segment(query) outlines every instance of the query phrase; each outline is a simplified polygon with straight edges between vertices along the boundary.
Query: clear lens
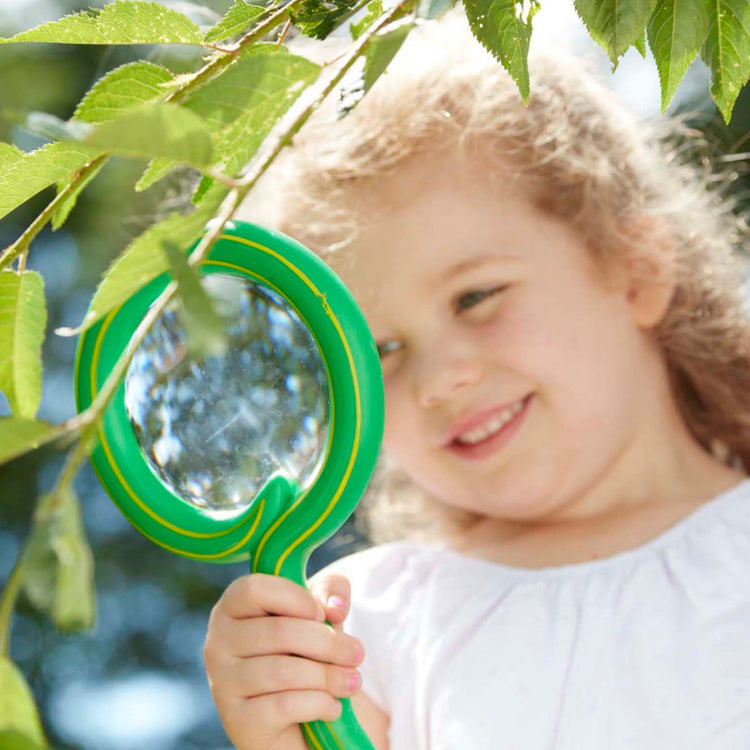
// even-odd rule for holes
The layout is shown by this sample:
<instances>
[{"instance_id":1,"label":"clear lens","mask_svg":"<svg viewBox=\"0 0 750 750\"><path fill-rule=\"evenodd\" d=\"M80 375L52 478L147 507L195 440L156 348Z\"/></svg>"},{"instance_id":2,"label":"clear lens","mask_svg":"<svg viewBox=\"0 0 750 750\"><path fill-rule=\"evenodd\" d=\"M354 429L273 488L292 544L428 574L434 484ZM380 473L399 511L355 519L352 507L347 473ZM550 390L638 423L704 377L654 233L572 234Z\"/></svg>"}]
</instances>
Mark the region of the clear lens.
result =
<instances>
[{"instance_id":1,"label":"clear lens","mask_svg":"<svg viewBox=\"0 0 750 750\"><path fill-rule=\"evenodd\" d=\"M201 280L227 326L230 344L226 354L196 359L187 354L186 337L177 300L167 307L133 357L125 379L125 405L132 426L145 457L155 473L172 492L190 504L220 516L246 509L270 476L279 471L303 488L313 481L323 462L329 429L329 401L326 371L317 344L297 314L276 291L248 280L225 274L211 274Z\"/></svg>"}]
</instances>

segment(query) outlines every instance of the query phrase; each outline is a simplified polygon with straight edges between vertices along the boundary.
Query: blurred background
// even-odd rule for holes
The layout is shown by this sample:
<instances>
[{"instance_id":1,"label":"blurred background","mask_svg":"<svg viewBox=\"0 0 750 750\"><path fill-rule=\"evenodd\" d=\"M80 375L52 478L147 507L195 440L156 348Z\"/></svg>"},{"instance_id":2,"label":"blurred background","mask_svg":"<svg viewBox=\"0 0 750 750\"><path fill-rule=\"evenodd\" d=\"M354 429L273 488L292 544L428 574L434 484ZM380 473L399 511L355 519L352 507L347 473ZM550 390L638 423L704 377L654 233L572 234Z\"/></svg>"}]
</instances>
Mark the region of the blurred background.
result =
<instances>
[{"instance_id":1,"label":"blurred background","mask_svg":"<svg viewBox=\"0 0 750 750\"><path fill-rule=\"evenodd\" d=\"M53 748L90 750L201 750L230 747L215 712L205 680L201 652L209 611L229 582L246 571L246 564L212 565L185 560L161 549L134 531L104 492L88 464L79 473L75 485L82 502L85 524L96 563L97 623L94 631L73 635L60 634L21 599L14 623L10 652L30 682ZM57 424L75 414L73 367L76 339L55 336L53 329L80 324L99 277L129 241L160 216L183 205L187 173L164 180L141 194L132 189L147 162L111 158L95 182L84 192L67 223L55 233L45 228L32 247L28 265L44 275L49 309L48 337L44 351L44 386L39 417ZM14 123L13 111L42 111L67 119L96 78L127 61L146 58L179 73L197 69L201 53L192 47L96 46L20 44L0 46L0 139L28 151L46 142ZM532 46L560 42L595 59L620 98L642 118L659 118L659 84L654 59L643 60L631 49L612 76L606 55L591 41L568 0L546 2L534 20ZM62 465L63 454L42 450L0 468L0 583L10 574L22 539L27 535L36 496L52 488ZM741 153L750 151L750 90L740 94L730 126L725 126L708 94L710 72L698 61L691 68L668 112L692 112L690 119L736 170L735 187L746 207L750 206L750 182ZM105 4L62 0L0 0L0 36L6 37L68 13ZM368 544L349 523L312 556L309 575L327 563ZM47 190L0 221L0 248L14 241L54 195ZM166 1L202 25L213 25L231 5L231 0L202 0L197 4ZM0 416L10 413L0 394Z\"/></svg>"}]
</instances>

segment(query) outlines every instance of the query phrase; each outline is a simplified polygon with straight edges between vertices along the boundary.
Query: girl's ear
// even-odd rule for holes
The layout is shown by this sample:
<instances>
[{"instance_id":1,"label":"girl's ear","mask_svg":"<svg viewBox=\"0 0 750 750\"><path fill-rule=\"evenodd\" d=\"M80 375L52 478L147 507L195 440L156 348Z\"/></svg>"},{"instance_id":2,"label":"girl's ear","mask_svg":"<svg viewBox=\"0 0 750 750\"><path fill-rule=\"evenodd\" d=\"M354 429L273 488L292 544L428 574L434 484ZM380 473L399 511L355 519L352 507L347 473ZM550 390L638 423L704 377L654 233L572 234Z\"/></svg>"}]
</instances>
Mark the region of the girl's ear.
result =
<instances>
[{"instance_id":1,"label":"girl's ear","mask_svg":"<svg viewBox=\"0 0 750 750\"><path fill-rule=\"evenodd\" d=\"M629 262L626 289L626 298L630 306L634 321L642 328L653 328L662 320L668 309L675 291L675 240L657 217L640 215L631 215L624 220L627 225L624 230L632 239L637 249L633 260Z\"/></svg>"}]
</instances>

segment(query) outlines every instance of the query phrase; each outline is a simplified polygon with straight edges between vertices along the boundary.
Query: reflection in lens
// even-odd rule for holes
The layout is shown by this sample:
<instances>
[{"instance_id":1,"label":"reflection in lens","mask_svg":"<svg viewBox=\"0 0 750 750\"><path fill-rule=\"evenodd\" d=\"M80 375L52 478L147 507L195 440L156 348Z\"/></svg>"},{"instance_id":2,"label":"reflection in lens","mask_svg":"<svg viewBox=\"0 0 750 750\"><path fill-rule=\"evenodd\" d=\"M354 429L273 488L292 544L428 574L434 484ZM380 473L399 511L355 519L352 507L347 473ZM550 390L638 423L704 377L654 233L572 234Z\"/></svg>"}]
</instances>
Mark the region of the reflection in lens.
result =
<instances>
[{"instance_id":1,"label":"reflection in lens","mask_svg":"<svg viewBox=\"0 0 750 750\"><path fill-rule=\"evenodd\" d=\"M148 463L168 488L189 503L219 515L246 509L270 475L280 472L303 487L312 482L323 460L328 435L329 411L327 376L317 345L294 309L277 293L261 284L226 274L211 274L201 280L227 326L230 346L224 355L194 358L187 354L186 339L178 301L173 301L160 316L133 357L125 381L125 406L132 426Z\"/></svg>"}]
</instances>

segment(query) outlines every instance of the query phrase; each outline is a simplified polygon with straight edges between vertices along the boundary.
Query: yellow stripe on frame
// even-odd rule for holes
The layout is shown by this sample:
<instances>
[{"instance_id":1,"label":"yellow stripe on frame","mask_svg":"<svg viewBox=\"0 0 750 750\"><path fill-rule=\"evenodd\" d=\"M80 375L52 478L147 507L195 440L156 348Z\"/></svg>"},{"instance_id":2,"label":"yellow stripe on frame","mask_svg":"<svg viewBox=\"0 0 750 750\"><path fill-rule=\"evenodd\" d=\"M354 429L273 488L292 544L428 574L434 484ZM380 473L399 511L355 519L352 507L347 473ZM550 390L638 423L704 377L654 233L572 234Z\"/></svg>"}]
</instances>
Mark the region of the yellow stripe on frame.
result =
<instances>
[{"instance_id":1,"label":"yellow stripe on frame","mask_svg":"<svg viewBox=\"0 0 750 750\"><path fill-rule=\"evenodd\" d=\"M300 725L302 726L303 733L308 741L308 745L312 746L316 750L323 750L322 746L312 731L309 723L304 723Z\"/></svg>"},{"instance_id":2,"label":"yellow stripe on frame","mask_svg":"<svg viewBox=\"0 0 750 750\"><path fill-rule=\"evenodd\" d=\"M242 539L230 548L219 553L189 553L161 542L147 533L139 525L137 527L141 534L159 546L169 551L182 556L188 555L191 559L210 560L215 560L229 555L245 546L255 532L262 516L265 504L265 498L261 498L258 502L256 517L251 527Z\"/></svg>"}]
</instances>

